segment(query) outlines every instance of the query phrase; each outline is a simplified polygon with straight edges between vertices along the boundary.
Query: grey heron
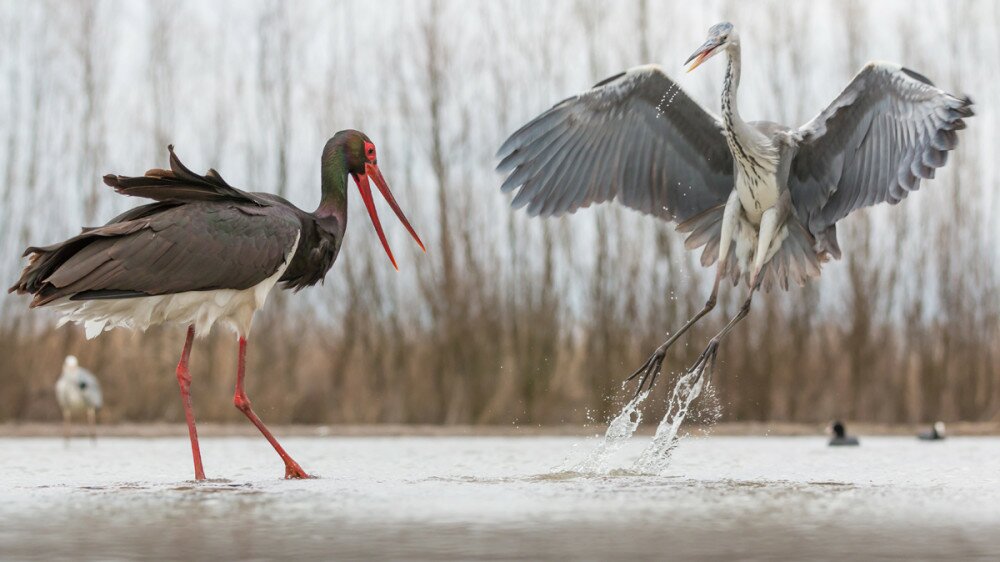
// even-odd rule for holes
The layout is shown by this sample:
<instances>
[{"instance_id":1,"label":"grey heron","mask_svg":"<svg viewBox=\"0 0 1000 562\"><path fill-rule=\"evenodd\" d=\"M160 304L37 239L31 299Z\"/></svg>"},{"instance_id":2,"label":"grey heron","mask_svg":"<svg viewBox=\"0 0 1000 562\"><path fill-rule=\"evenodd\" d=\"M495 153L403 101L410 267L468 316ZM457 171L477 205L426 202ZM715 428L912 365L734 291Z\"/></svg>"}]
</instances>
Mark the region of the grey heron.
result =
<instances>
[{"instance_id":1,"label":"grey heron","mask_svg":"<svg viewBox=\"0 0 1000 562\"><path fill-rule=\"evenodd\" d=\"M61 373L55 387L56 398L62 412L64 423L64 437L68 441L71 434L71 421L73 414L86 413L90 430L91 440L96 440L96 418L97 412L103 405L103 397L99 381L93 373L79 366L77 358L69 354L64 361Z\"/></svg>"},{"instance_id":2,"label":"grey heron","mask_svg":"<svg viewBox=\"0 0 1000 562\"><path fill-rule=\"evenodd\" d=\"M706 41L688 58L689 71L720 53L729 57L721 97L721 117L716 117L689 97L656 65L637 66L600 82L590 90L560 102L513 133L498 150L498 171L508 174L501 188L503 192L517 191L511 204L533 216L557 216L613 199L630 208L676 223L676 230L687 235L685 246L691 250L703 248L700 262L705 268L717 263L713 287L705 306L668 338L628 380L640 377L635 395L654 384L670 345L715 307L721 280L746 281L749 293L741 308L709 343L689 372L711 372L720 342L748 314L755 291L800 284L820 274L821 263L841 257L836 223L858 209L884 202L898 203L945 164L948 152L957 146L957 131L966 127L963 118L973 115L971 99L938 89L925 77L896 63L869 62L828 107L802 127L793 128L766 121L745 122L739 112L737 92L741 73L740 38L732 23L712 25Z\"/></svg>"}]
</instances>

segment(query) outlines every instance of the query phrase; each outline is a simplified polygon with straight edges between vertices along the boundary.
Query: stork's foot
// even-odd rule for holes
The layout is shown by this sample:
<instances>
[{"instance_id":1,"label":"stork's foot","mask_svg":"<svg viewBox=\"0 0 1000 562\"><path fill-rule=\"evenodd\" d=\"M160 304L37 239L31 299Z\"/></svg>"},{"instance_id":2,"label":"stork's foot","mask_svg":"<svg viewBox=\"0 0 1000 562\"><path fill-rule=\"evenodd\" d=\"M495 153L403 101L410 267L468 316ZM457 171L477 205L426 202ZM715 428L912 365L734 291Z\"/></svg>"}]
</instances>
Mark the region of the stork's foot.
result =
<instances>
[{"instance_id":1,"label":"stork's foot","mask_svg":"<svg viewBox=\"0 0 1000 562\"><path fill-rule=\"evenodd\" d=\"M313 477L309 475L293 460L288 459L286 462L285 479L308 479Z\"/></svg>"},{"instance_id":2,"label":"stork's foot","mask_svg":"<svg viewBox=\"0 0 1000 562\"><path fill-rule=\"evenodd\" d=\"M639 377L639 381L634 396L638 396L644 389L648 390L652 388L662 370L662 365L665 359L669 345L665 343L656 349L643 365L630 376L626 380L627 383Z\"/></svg>"}]
</instances>

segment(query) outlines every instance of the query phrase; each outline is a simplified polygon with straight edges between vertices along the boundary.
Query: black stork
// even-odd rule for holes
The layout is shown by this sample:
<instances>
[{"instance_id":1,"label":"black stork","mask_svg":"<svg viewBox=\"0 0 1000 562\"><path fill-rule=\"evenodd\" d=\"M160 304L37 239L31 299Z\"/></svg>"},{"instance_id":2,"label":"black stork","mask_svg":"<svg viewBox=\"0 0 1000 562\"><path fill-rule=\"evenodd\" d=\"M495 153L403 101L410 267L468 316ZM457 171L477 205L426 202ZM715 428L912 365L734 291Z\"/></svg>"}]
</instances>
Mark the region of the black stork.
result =
<instances>
[{"instance_id":1,"label":"black stork","mask_svg":"<svg viewBox=\"0 0 1000 562\"><path fill-rule=\"evenodd\" d=\"M332 266L342 245L347 219L347 176L352 175L380 240L394 267L398 267L384 235L372 198L370 180L374 183L421 249L425 247L396 202L378 166L374 144L362 131L348 130L338 132L324 147L321 168L322 199L313 213L302 211L281 197L267 193L250 193L230 186L213 168L198 176L183 165L170 147L170 170L151 169L143 177L105 176L103 181L121 194L147 198L156 201L130 210L97 228L85 228L82 233L56 245L26 248L29 263L10 292L34 295L30 307L46 307L62 313L61 322L84 323L88 339L117 326L141 330L160 323L179 323L189 328L176 372L189 431L196 479L205 479L189 389L191 380L188 364L194 336L206 334L217 321L237 332L239 347L234 405L256 426L285 462L285 478L308 478L307 473L288 455L250 406L244 387L247 340L254 312L262 307L274 284L296 291L321 281Z\"/></svg>"}]
</instances>

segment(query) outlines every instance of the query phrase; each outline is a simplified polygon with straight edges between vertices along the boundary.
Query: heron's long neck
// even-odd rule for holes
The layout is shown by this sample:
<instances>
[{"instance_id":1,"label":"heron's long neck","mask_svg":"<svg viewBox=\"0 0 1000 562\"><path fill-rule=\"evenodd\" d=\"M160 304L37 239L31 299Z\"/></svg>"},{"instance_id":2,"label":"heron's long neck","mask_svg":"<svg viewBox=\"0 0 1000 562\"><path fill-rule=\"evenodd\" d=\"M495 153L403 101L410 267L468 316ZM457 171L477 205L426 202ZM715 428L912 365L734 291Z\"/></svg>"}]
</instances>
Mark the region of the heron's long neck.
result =
<instances>
[{"instance_id":1,"label":"heron's long neck","mask_svg":"<svg viewBox=\"0 0 1000 562\"><path fill-rule=\"evenodd\" d=\"M773 147L768 143L767 139L742 120L737 109L737 91L740 80L740 47L738 41L729 45L727 50L728 60L722 96L722 110L724 125L727 134L729 147L735 159L743 167L753 168L759 174L762 169L772 168L776 163Z\"/></svg>"},{"instance_id":2,"label":"heron's long neck","mask_svg":"<svg viewBox=\"0 0 1000 562\"><path fill-rule=\"evenodd\" d=\"M741 133L746 125L740 117L737 106L737 92L740 80L741 64L740 43L733 43L727 47L728 61L724 82L722 97L722 111L725 128L731 133Z\"/></svg>"}]
</instances>

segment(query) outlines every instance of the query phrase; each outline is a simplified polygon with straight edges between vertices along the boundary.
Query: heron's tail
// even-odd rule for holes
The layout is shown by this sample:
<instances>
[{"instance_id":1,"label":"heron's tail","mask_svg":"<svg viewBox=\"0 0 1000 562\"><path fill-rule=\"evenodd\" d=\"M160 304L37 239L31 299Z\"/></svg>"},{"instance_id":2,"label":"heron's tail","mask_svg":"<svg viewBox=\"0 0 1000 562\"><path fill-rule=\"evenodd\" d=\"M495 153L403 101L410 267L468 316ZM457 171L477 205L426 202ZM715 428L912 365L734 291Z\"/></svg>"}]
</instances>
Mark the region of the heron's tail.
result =
<instances>
[{"instance_id":1,"label":"heron's tail","mask_svg":"<svg viewBox=\"0 0 1000 562\"><path fill-rule=\"evenodd\" d=\"M784 291L788 289L790 280L799 286L803 286L809 279L820 275L821 260L815 249L815 240L795 216L790 216L785 224L788 234L775 254L766 264L762 272L763 278L761 288L767 292L772 287L780 286ZM746 272L745 278L748 285L750 273Z\"/></svg>"},{"instance_id":2,"label":"heron's tail","mask_svg":"<svg viewBox=\"0 0 1000 562\"><path fill-rule=\"evenodd\" d=\"M763 277L761 287L765 291L769 291L773 286L788 290L790 280L801 287L809 278L820 275L820 259L815 249L815 241L795 216L790 216L785 223L788 234L781 243L780 248L766 264L762 272ZM677 232L689 233L685 241L685 247L691 251L704 246L700 260L703 267L709 267L718 261L721 238L721 229L725 205L719 205L704 211L677 225ZM743 270L735 254L736 244L733 244L723 263L719 265L725 277L731 279L734 285L742 279L749 285L751 272Z\"/></svg>"}]
</instances>

